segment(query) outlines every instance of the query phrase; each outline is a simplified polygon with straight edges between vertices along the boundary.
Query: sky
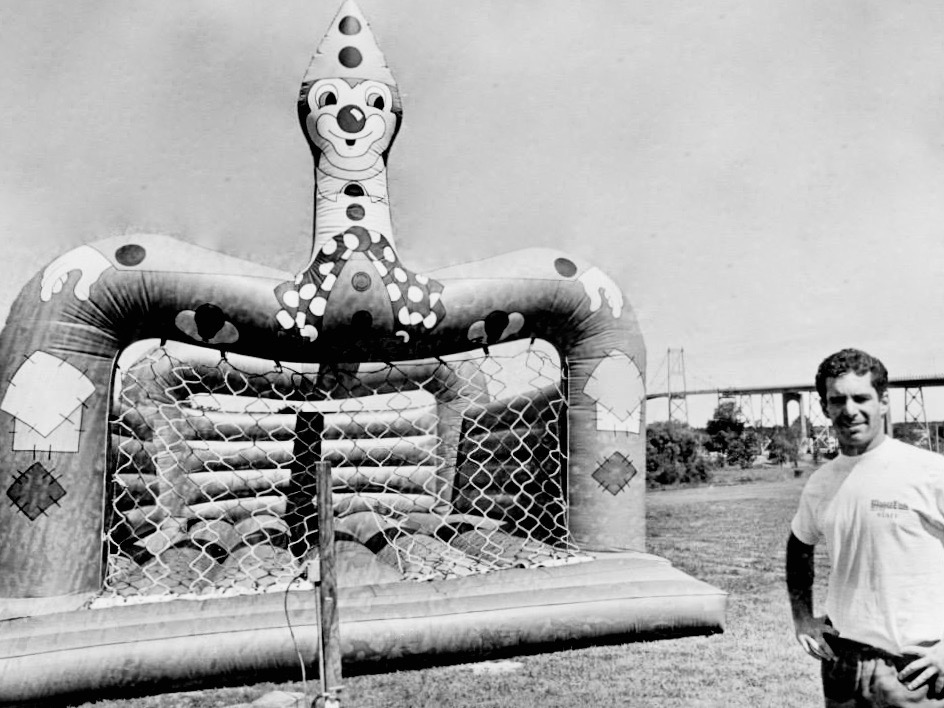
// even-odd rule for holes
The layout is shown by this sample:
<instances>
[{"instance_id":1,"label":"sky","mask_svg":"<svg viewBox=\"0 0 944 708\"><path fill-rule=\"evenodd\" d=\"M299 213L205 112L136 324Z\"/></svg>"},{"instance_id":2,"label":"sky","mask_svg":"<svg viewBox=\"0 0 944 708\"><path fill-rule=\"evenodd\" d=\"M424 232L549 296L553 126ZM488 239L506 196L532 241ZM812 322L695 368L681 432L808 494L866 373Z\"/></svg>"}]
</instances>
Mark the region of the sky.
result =
<instances>
[{"instance_id":1,"label":"sky","mask_svg":"<svg viewBox=\"0 0 944 708\"><path fill-rule=\"evenodd\" d=\"M388 162L395 235L404 262L423 271L537 245L562 249L603 267L622 288L647 341L651 391L665 389L667 349L684 349L687 385L702 388L808 382L822 357L848 345L880 355L893 375L944 373L944 345L936 323L944 321L944 298L937 296L944 263L944 5L936 0L907 2L789 0L689 2L666 0L469 0L359 0L402 91L405 117ZM303 71L340 4L323 0L165 0L159 3L136 0L34 0L28 3L0 2L0 244L0 317L31 276L68 249L113 234L153 231L292 272L305 264L311 242L312 162L296 119L295 102ZM709 414L717 400L703 397L689 407L694 424ZM665 404L652 403L649 418L665 418ZM932 416L938 396L927 391Z\"/></svg>"}]
</instances>

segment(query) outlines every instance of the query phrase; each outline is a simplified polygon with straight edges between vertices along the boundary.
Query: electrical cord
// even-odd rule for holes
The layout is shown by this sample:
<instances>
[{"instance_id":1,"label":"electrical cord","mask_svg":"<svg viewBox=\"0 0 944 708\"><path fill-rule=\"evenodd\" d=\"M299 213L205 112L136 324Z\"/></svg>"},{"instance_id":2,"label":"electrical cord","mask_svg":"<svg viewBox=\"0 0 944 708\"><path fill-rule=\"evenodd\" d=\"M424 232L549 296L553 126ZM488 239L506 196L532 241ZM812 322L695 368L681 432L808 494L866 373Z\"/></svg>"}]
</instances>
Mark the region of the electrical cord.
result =
<instances>
[{"instance_id":1,"label":"electrical cord","mask_svg":"<svg viewBox=\"0 0 944 708\"><path fill-rule=\"evenodd\" d=\"M283 594L283 610L294 648L299 661L301 672L301 680L306 700L311 698L308 688L306 672L306 664L304 659L292 625L291 619L288 607L288 600L292 585L301 579L306 574L307 570L303 569L289 582Z\"/></svg>"}]
</instances>

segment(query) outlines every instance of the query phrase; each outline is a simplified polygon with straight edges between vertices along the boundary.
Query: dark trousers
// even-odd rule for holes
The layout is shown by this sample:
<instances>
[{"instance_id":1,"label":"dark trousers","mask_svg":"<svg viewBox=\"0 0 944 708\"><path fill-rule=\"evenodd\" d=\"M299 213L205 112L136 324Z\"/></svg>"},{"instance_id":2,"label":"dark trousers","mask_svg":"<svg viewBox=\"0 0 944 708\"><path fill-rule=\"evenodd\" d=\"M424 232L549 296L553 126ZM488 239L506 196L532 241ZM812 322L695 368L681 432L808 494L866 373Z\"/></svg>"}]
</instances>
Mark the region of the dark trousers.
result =
<instances>
[{"instance_id":1,"label":"dark trousers","mask_svg":"<svg viewBox=\"0 0 944 708\"><path fill-rule=\"evenodd\" d=\"M932 686L925 685L912 691L898 679L898 672L917 657L895 655L875 647L850 640L831 636L828 641L837 657L837 661L823 661L821 670L826 708L868 708L872 707L895 708L944 708L944 693L935 693Z\"/></svg>"}]
</instances>

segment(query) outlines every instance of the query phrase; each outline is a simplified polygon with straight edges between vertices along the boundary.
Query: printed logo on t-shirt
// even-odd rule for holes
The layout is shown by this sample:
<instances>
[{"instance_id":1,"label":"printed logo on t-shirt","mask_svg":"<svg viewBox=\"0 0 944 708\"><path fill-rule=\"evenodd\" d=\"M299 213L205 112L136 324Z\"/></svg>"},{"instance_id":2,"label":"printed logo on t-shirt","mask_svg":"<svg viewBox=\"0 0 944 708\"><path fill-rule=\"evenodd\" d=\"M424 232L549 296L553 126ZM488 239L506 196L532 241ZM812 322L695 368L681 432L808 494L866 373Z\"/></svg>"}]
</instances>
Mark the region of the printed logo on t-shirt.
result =
<instances>
[{"instance_id":1,"label":"printed logo on t-shirt","mask_svg":"<svg viewBox=\"0 0 944 708\"><path fill-rule=\"evenodd\" d=\"M905 503L894 500L888 501L873 499L871 501L870 510L882 518L896 518L902 511L910 511L910 507Z\"/></svg>"}]
</instances>

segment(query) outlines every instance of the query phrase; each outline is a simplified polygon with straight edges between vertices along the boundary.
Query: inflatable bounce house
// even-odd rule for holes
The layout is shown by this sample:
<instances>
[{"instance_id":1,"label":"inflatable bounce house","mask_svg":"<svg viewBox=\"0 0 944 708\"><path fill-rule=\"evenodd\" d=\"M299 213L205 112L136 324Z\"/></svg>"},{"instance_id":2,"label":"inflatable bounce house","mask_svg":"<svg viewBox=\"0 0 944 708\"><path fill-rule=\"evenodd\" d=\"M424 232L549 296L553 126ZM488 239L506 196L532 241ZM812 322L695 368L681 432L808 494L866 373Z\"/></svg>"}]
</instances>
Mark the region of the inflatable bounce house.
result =
<instances>
[{"instance_id":1,"label":"inflatable bounce house","mask_svg":"<svg viewBox=\"0 0 944 708\"><path fill-rule=\"evenodd\" d=\"M315 224L310 260L293 275L156 235L120 236L84 245L57 258L23 287L0 338L0 704L41 704L268 680L297 680L299 656L314 664L318 645L312 588L303 572L318 550L311 459L331 463L342 655L346 672L354 673L638 639L722 631L726 594L645 553L645 349L633 312L614 283L600 268L555 250L529 249L420 274L400 258L392 228L385 169L403 108L398 88L361 11L345 1L309 65L297 102L301 126L314 158Z\"/></svg>"}]
</instances>

